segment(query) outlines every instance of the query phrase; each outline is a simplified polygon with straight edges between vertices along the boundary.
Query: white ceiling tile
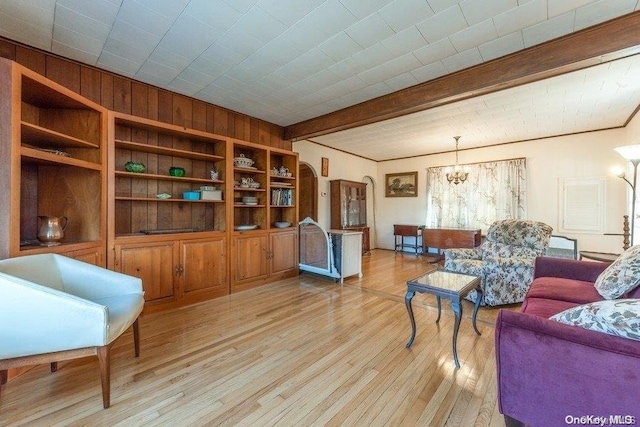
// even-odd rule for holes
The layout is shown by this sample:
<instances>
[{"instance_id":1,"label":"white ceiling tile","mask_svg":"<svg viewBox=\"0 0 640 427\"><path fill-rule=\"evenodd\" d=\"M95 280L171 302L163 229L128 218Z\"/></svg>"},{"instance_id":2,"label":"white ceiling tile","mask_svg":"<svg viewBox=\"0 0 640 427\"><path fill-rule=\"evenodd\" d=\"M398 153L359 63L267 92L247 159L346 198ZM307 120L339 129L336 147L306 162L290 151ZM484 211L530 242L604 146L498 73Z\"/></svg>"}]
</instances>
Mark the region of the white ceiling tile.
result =
<instances>
[{"instance_id":1,"label":"white ceiling tile","mask_svg":"<svg viewBox=\"0 0 640 427\"><path fill-rule=\"evenodd\" d=\"M506 35L527 27L543 22L547 19L547 0L531 0L519 6L504 13L497 15L493 19L499 37Z\"/></svg>"},{"instance_id":2,"label":"white ceiling tile","mask_svg":"<svg viewBox=\"0 0 640 427\"><path fill-rule=\"evenodd\" d=\"M458 53L449 39L447 38L423 47L413 52L417 59L423 64L427 65Z\"/></svg>"},{"instance_id":3,"label":"white ceiling tile","mask_svg":"<svg viewBox=\"0 0 640 427\"><path fill-rule=\"evenodd\" d=\"M224 0L225 3L227 3L239 12L244 13L248 12L250 8L254 6L257 2L257 0ZM210 1L208 0L199 0L202 1Z\"/></svg>"},{"instance_id":4,"label":"white ceiling tile","mask_svg":"<svg viewBox=\"0 0 640 427\"><path fill-rule=\"evenodd\" d=\"M103 49L97 63L97 66L123 75L131 77L135 75L136 71L138 70L139 64L126 58L111 53Z\"/></svg>"},{"instance_id":5,"label":"white ceiling tile","mask_svg":"<svg viewBox=\"0 0 640 427\"><path fill-rule=\"evenodd\" d=\"M309 76L305 79L300 82L304 87L308 91L316 92L320 93L321 90L327 87L333 86L341 81L340 77L333 73L325 69L323 69L318 72Z\"/></svg>"},{"instance_id":6,"label":"white ceiling tile","mask_svg":"<svg viewBox=\"0 0 640 427\"><path fill-rule=\"evenodd\" d=\"M421 63L411 52L400 57L395 58L388 61L382 65L387 69L394 75L399 75L422 67Z\"/></svg>"},{"instance_id":7,"label":"white ceiling tile","mask_svg":"<svg viewBox=\"0 0 640 427\"><path fill-rule=\"evenodd\" d=\"M213 81L220 75L216 76L210 74L206 74L198 71L192 67L188 67L181 71L177 78L190 82L197 85L201 86L200 90L205 87Z\"/></svg>"},{"instance_id":8,"label":"white ceiling tile","mask_svg":"<svg viewBox=\"0 0 640 427\"><path fill-rule=\"evenodd\" d=\"M561 1L548 1L548 19L564 14L568 12L573 11L578 8L601 0L565 0Z\"/></svg>"},{"instance_id":9,"label":"white ceiling tile","mask_svg":"<svg viewBox=\"0 0 640 427\"><path fill-rule=\"evenodd\" d=\"M90 65L94 65L98 62L99 54L90 53L85 51L83 51L74 46L69 46L55 41L53 42L52 51L53 53Z\"/></svg>"},{"instance_id":10,"label":"white ceiling tile","mask_svg":"<svg viewBox=\"0 0 640 427\"><path fill-rule=\"evenodd\" d=\"M447 74L447 69L441 61L438 61L425 65L411 72L411 73L420 83L425 82L443 76Z\"/></svg>"},{"instance_id":11,"label":"white ceiling tile","mask_svg":"<svg viewBox=\"0 0 640 427\"><path fill-rule=\"evenodd\" d=\"M233 28L224 34L217 40L217 44L235 52L236 52L245 57L250 55L255 52L265 44L264 42L241 31L237 31Z\"/></svg>"},{"instance_id":12,"label":"white ceiling tile","mask_svg":"<svg viewBox=\"0 0 640 427\"><path fill-rule=\"evenodd\" d=\"M241 17L242 13L227 3L221 0L191 0L187 5L185 9L185 13L215 28L226 30L232 27Z\"/></svg>"},{"instance_id":13,"label":"white ceiling tile","mask_svg":"<svg viewBox=\"0 0 640 427\"><path fill-rule=\"evenodd\" d=\"M313 74L334 64L334 61L319 50L320 49L314 48L292 61L280 70L277 71L279 72L283 69L288 70L289 75L294 75L299 76L296 80L300 80L311 74Z\"/></svg>"},{"instance_id":14,"label":"white ceiling tile","mask_svg":"<svg viewBox=\"0 0 640 427\"><path fill-rule=\"evenodd\" d=\"M449 35L468 27L467 21L464 17L460 8L456 5L420 22L416 26L426 40L430 43L434 43L449 36Z\"/></svg>"},{"instance_id":15,"label":"white ceiling tile","mask_svg":"<svg viewBox=\"0 0 640 427\"><path fill-rule=\"evenodd\" d=\"M388 0L340 0L343 5L355 16L359 19L363 19L368 16L380 9L384 7L388 4Z\"/></svg>"},{"instance_id":16,"label":"white ceiling tile","mask_svg":"<svg viewBox=\"0 0 640 427\"><path fill-rule=\"evenodd\" d=\"M375 44L353 55L353 59L358 63L367 68L371 68L377 65L385 62L393 58L393 55L381 44Z\"/></svg>"},{"instance_id":17,"label":"white ceiling tile","mask_svg":"<svg viewBox=\"0 0 640 427\"><path fill-rule=\"evenodd\" d=\"M319 49L332 59L337 62L341 61L351 56L362 49L359 45L344 32L340 32L318 46Z\"/></svg>"},{"instance_id":18,"label":"white ceiling tile","mask_svg":"<svg viewBox=\"0 0 640 427\"><path fill-rule=\"evenodd\" d=\"M161 80L165 81L164 85L168 84L180 74L180 71L176 69L154 61L148 59L142 66L136 75L143 74L151 75L156 77Z\"/></svg>"},{"instance_id":19,"label":"white ceiling tile","mask_svg":"<svg viewBox=\"0 0 640 427\"><path fill-rule=\"evenodd\" d=\"M469 25L473 25L491 18L505 12L518 6L517 0L464 0L459 3L462 11Z\"/></svg>"},{"instance_id":20,"label":"white ceiling tile","mask_svg":"<svg viewBox=\"0 0 640 427\"><path fill-rule=\"evenodd\" d=\"M637 0L617 0L613 1L602 0L580 8L576 10L575 15L576 16L574 30L577 31L596 24L605 20L608 20L621 15L632 12L637 3Z\"/></svg>"},{"instance_id":21,"label":"white ceiling tile","mask_svg":"<svg viewBox=\"0 0 640 427\"><path fill-rule=\"evenodd\" d=\"M571 33L573 30L575 14L572 11L563 15L557 16L548 20L522 30L525 47L530 47L549 40Z\"/></svg>"},{"instance_id":22,"label":"white ceiling tile","mask_svg":"<svg viewBox=\"0 0 640 427\"><path fill-rule=\"evenodd\" d=\"M456 55L448 57L443 59L442 62L448 71L450 73L464 69L478 64L482 62L482 58L477 48L473 48L466 51L460 53Z\"/></svg>"},{"instance_id":23,"label":"white ceiling tile","mask_svg":"<svg viewBox=\"0 0 640 427\"><path fill-rule=\"evenodd\" d=\"M39 24L24 20L13 15L7 14L0 10L0 34L4 36L20 42L29 45L45 50L51 49L52 23L48 26L44 26Z\"/></svg>"},{"instance_id":24,"label":"white ceiling tile","mask_svg":"<svg viewBox=\"0 0 640 427\"><path fill-rule=\"evenodd\" d=\"M159 45L151 54L148 58L148 61L161 64L165 67L177 71L176 76L178 75L181 70L185 68L191 64L191 59L178 54L165 48Z\"/></svg>"},{"instance_id":25,"label":"white ceiling tile","mask_svg":"<svg viewBox=\"0 0 640 427\"><path fill-rule=\"evenodd\" d=\"M384 82L394 91L401 90L420 83L411 73L407 72L393 77Z\"/></svg>"},{"instance_id":26,"label":"white ceiling tile","mask_svg":"<svg viewBox=\"0 0 640 427\"><path fill-rule=\"evenodd\" d=\"M364 71L370 67L368 67L358 62L352 58L348 58L343 60L328 67L328 70L345 79Z\"/></svg>"},{"instance_id":27,"label":"white ceiling tile","mask_svg":"<svg viewBox=\"0 0 640 427\"><path fill-rule=\"evenodd\" d=\"M201 54L224 34L222 30L209 26L187 14L182 14L176 21L158 45L172 52L179 54L192 60Z\"/></svg>"},{"instance_id":28,"label":"white ceiling tile","mask_svg":"<svg viewBox=\"0 0 640 427\"><path fill-rule=\"evenodd\" d=\"M217 68L228 69L240 63L246 56L243 55L224 46L219 43L214 43L209 47L197 58L193 62L197 63L200 59L208 61L203 65L215 64ZM203 72L200 66L197 70Z\"/></svg>"},{"instance_id":29,"label":"white ceiling tile","mask_svg":"<svg viewBox=\"0 0 640 427\"><path fill-rule=\"evenodd\" d=\"M382 8L378 12L395 32L399 32L407 28L411 27L429 17L434 15L434 12L425 0L395 0Z\"/></svg>"},{"instance_id":30,"label":"white ceiling tile","mask_svg":"<svg viewBox=\"0 0 640 427\"><path fill-rule=\"evenodd\" d=\"M277 19L286 25L289 26L298 21L322 4L326 0L298 0L291 2L285 2L281 0L261 0L256 4L271 16Z\"/></svg>"},{"instance_id":31,"label":"white ceiling tile","mask_svg":"<svg viewBox=\"0 0 640 427\"><path fill-rule=\"evenodd\" d=\"M282 47L282 49L291 50L299 54L307 51L321 44L327 40L327 35L311 27L305 26L300 21L289 28L269 43L274 43Z\"/></svg>"},{"instance_id":32,"label":"white ceiling tile","mask_svg":"<svg viewBox=\"0 0 640 427\"><path fill-rule=\"evenodd\" d=\"M430 6L431 8L436 14L448 9L453 6L458 4L461 0L427 0L427 2Z\"/></svg>"},{"instance_id":33,"label":"white ceiling tile","mask_svg":"<svg viewBox=\"0 0 640 427\"><path fill-rule=\"evenodd\" d=\"M99 40L105 41L111 31L112 23L108 24L101 21L97 21L75 11L58 4L55 11L55 26L61 26L67 29L86 36ZM83 42L79 38L76 42Z\"/></svg>"},{"instance_id":34,"label":"white ceiling tile","mask_svg":"<svg viewBox=\"0 0 640 427\"><path fill-rule=\"evenodd\" d=\"M506 35L495 40L490 41L479 46L477 46L484 61L487 61L513 53L524 48L524 43L522 33L519 31Z\"/></svg>"},{"instance_id":35,"label":"white ceiling tile","mask_svg":"<svg viewBox=\"0 0 640 427\"><path fill-rule=\"evenodd\" d=\"M103 50L115 55L125 58L140 65L148 58L151 53L151 50L143 50L140 46L128 44L110 37L103 46Z\"/></svg>"},{"instance_id":36,"label":"white ceiling tile","mask_svg":"<svg viewBox=\"0 0 640 427\"><path fill-rule=\"evenodd\" d=\"M254 7L245 14L234 24L234 28L258 39L266 43L284 32L287 27L282 23L258 7Z\"/></svg>"},{"instance_id":37,"label":"white ceiling tile","mask_svg":"<svg viewBox=\"0 0 640 427\"><path fill-rule=\"evenodd\" d=\"M411 26L395 34L381 42L384 47L394 56L400 56L421 48L428 44L427 42L415 26Z\"/></svg>"},{"instance_id":38,"label":"white ceiling tile","mask_svg":"<svg viewBox=\"0 0 640 427\"><path fill-rule=\"evenodd\" d=\"M357 75L362 80L369 85L373 85L382 82L391 78L397 75L383 65L379 65L369 69Z\"/></svg>"},{"instance_id":39,"label":"white ceiling tile","mask_svg":"<svg viewBox=\"0 0 640 427\"><path fill-rule=\"evenodd\" d=\"M117 20L125 22L146 32L160 36L163 36L169 29L174 21L174 18L168 18L156 12L133 0L129 0L124 2L118 14ZM149 19L139 19L143 16L147 17Z\"/></svg>"},{"instance_id":40,"label":"white ceiling tile","mask_svg":"<svg viewBox=\"0 0 640 427\"><path fill-rule=\"evenodd\" d=\"M88 17L96 21L105 23L110 26L114 23L120 7L120 3L116 3L106 0L94 0L90 1L82 0L57 0L57 6L62 6Z\"/></svg>"},{"instance_id":41,"label":"white ceiling tile","mask_svg":"<svg viewBox=\"0 0 640 427\"><path fill-rule=\"evenodd\" d=\"M151 51L161 40L161 36L149 33L137 27L123 21L116 20L107 40L107 44L111 39L119 41L126 44L134 43L139 50L144 51Z\"/></svg>"},{"instance_id":42,"label":"white ceiling tile","mask_svg":"<svg viewBox=\"0 0 640 427\"><path fill-rule=\"evenodd\" d=\"M187 4L200 2L203 0L133 0L138 3L139 3L148 9L152 10L156 13L168 18L174 20L184 11ZM210 3L214 3L214 0L205 0ZM216 3L223 3L219 1ZM131 0L127 0L128 3Z\"/></svg>"},{"instance_id":43,"label":"white ceiling tile","mask_svg":"<svg viewBox=\"0 0 640 427\"><path fill-rule=\"evenodd\" d=\"M457 52L462 52L497 38L497 34L492 19L489 19L473 25L449 36L450 40Z\"/></svg>"},{"instance_id":44,"label":"white ceiling tile","mask_svg":"<svg viewBox=\"0 0 640 427\"><path fill-rule=\"evenodd\" d=\"M346 9L340 1L336 0L327 0L298 22L307 28L311 27L325 35L325 40L337 34L357 21L356 17Z\"/></svg>"},{"instance_id":45,"label":"white ceiling tile","mask_svg":"<svg viewBox=\"0 0 640 427\"><path fill-rule=\"evenodd\" d=\"M181 79L182 78L177 77L168 84L168 87L177 92L184 95L192 96L199 92L204 86L199 85L189 81Z\"/></svg>"},{"instance_id":46,"label":"white ceiling tile","mask_svg":"<svg viewBox=\"0 0 640 427\"><path fill-rule=\"evenodd\" d=\"M97 58L102 50L103 46L104 40L99 40L76 32L61 26L55 26L53 33L54 44L60 44L69 47L74 46L74 49L80 51L85 52L85 54L91 54Z\"/></svg>"},{"instance_id":47,"label":"white ceiling tile","mask_svg":"<svg viewBox=\"0 0 640 427\"><path fill-rule=\"evenodd\" d=\"M375 44L379 40L383 40L395 34L391 27L390 27L378 13L375 13L359 21L345 30L346 33L357 43L364 48L367 48Z\"/></svg>"}]
</instances>

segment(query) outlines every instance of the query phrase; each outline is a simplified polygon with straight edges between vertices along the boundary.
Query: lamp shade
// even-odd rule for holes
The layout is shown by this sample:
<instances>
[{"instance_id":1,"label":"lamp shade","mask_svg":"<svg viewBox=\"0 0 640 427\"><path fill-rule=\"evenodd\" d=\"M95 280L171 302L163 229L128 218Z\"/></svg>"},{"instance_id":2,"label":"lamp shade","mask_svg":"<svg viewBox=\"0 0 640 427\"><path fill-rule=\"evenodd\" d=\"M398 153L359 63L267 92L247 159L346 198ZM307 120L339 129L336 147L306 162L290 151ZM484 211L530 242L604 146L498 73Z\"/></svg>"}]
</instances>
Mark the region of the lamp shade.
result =
<instances>
[{"instance_id":1,"label":"lamp shade","mask_svg":"<svg viewBox=\"0 0 640 427\"><path fill-rule=\"evenodd\" d=\"M627 160L640 160L640 145L628 145L626 146L618 147L613 149L617 152Z\"/></svg>"}]
</instances>

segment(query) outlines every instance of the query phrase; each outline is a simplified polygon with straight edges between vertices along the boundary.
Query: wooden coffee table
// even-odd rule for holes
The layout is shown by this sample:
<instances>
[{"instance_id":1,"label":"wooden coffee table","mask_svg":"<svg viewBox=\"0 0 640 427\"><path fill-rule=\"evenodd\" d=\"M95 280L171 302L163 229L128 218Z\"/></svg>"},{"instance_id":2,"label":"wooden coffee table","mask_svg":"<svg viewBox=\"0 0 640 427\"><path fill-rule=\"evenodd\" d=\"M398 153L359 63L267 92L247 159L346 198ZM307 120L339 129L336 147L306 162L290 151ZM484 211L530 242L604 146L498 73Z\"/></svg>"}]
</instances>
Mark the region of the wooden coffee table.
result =
<instances>
[{"instance_id":1,"label":"wooden coffee table","mask_svg":"<svg viewBox=\"0 0 640 427\"><path fill-rule=\"evenodd\" d=\"M441 298L449 299L455 316L452 347L455 364L458 369L460 366L457 353L457 336L462 315L461 299L474 289L478 291L478 297L475 303L472 318L473 328L478 335L481 335L476 325L476 318L482 296L481 281L480 277L459 273L451 272L439 269L428 273L417 278L407 282L407 292L405 298L405 303L410 319L412 330L411 336L406 345L407 349L411 346L415 338L416 332L416 325L411 303L412 299L416 292L435 295L437 300L438 314L436 321L438 324L441 314Z\"/></svg>"}]
</instances>

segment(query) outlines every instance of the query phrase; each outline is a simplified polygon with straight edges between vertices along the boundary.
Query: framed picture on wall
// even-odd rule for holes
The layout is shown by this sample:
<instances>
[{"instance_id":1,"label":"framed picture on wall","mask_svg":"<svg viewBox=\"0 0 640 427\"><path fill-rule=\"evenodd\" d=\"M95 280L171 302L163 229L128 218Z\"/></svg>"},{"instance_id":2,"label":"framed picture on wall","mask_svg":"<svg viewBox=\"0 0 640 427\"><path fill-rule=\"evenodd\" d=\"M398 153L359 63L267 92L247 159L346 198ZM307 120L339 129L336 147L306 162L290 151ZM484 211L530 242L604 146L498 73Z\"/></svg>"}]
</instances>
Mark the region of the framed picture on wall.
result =
<instances>
[{"instance_id":1,"label":"framed picture on wall","mask_svg":"<svg viewBox=\"0 0 640 427\"><path fill-rule=\"evenodd\" d=\"M325 157L322 157L321 162L321 176L326 177L330 176L329 175L329 159Z\"/></svg>"},{"instance_id":2,"label":"framed picture on wall","mask_svg":"<svg viewBox=\"0 0 640 427\"><path fill-rule=\"evenodd\" d=\"M417 188L418 172L412 172L385 174L385 197L417 197Z\"/></svg>"}]
</instances>

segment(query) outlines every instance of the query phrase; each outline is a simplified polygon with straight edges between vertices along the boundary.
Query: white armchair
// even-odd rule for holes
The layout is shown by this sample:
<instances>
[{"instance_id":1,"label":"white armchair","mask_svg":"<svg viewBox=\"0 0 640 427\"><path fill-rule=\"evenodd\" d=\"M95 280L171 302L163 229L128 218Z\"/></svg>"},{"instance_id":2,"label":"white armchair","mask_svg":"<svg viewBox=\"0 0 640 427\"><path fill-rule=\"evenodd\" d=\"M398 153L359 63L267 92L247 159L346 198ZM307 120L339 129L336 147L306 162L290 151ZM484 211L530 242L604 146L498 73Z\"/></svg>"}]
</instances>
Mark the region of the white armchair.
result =
<instances>
[{"instance_id":1,"label":"white armchair","mask_svg":"<svg viewBox=\"0 0 640 427\"><path fill-rule=\"evenodd\" d=\"M110 345L127 329L133 324L135 355L139 356L138 318L144 305L142 283L139 279L56 254L40 254L0 260L0 299L3 305L0 314L0 389L7 380L7 369L42 363L51 363L51 372L56 370L58 361L97 355L100 366L104 409L110 407Z\"/></svg>"}]
</instances>

